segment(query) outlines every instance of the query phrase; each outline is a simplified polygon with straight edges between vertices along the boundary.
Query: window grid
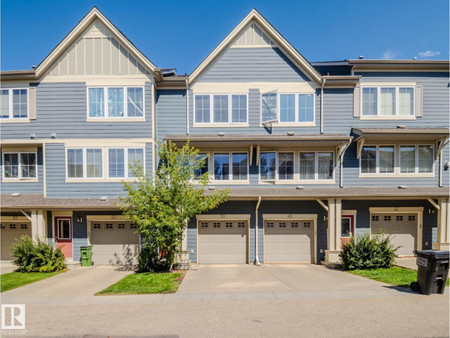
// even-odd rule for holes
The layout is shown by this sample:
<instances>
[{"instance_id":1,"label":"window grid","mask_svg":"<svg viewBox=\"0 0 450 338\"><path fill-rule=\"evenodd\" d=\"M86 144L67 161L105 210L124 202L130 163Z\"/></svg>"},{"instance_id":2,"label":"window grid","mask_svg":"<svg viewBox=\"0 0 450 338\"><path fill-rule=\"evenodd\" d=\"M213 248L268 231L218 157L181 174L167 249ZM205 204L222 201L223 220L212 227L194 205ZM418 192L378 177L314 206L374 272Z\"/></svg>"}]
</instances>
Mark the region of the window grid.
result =
<instances>
[{"instance_id":1,"label":"window grid","mask_svg":"<svg viewBox=\"0 0 450 338\"><path fill-rule=\"evenodd\" d=\"M272 222L267 222L266 225L267 228L273 228L274 227L274 223Z\"/></svg>"},{"instance_id":2,"label":"window grid","mask_svg":"<svg viewBox=\"0 0 450 338\"><path fill-rule=\"evenodd\" d=\"M311 222L304 222L304 224L303 224L305 228L310 228L311 226Z\"/></svg>"},{"instance_id":3,"label":"window grid","mask_svg":"<svg viewBox=\"0 0 450 338\"><path fill-rule=\"evenodd\" d=\"M113 118L142 118L144 115L145 106L144 97L144 87L88 87L87 90L88 103L87 112L88 118L94 119L98 118L102 119Z\"/></svg>"},{"instance_id":4,"label":"window grid","mask_svg":"<svg viewBox=\"0 0 450 338\"><path fill-rule=\"evenodd\" d=\"M245 222L238 222L238 228L244 228L245 226Z\"/></svg>"},{"instance_id":5,"label":"window grid","mask_svg":"<svg viewBox=\"0 0 450 338\"><path fill-rule=\"evenodd\" d=\"M279 222L279 227L282 228L286 228L286 222Z\"/></svg>"},{"instance_id":6,"label":"window grid","mask_svg":"<svg viewBox=\"0 0 450 338\"><path fill-rule=\"evenodd\" d=\"M16 229L16 224L10 224L9 227L11 229Z\"/></svg>"},{"instance_id":7,"label":"window grid","mask_svg":"<svg viewBox=\"0 0 450 338\"><path fill-rule=\"evenodd\" d=\"M94 229L100 229L101 228L101 224L97 223L94 223L93 226Z\"/></svg>"},{"instance_id":8,"label":"window grid","mask_svg":"<svg viewBox=\"0 0 450 338\"><path fill-rule=\"evenodd\" d=\"M401 215L397 215L396 217L396 221L403 221L403 216Z\"/></svg>"},{"instance_id":9,"label":"window grid","mask_svg":"<svg viewBox=\"0 0 450 338\"><path fill-rule=\"evenodd\" d=\"M231 222L226 222L225 224L226 228L232 228L233 227L233 223Z\"/></svg>"},{"instance_id":10,"label":"window grid","mask_svg":"<svg viewBox=\"0 0 450 338\"><path fill-rule=\"evenodd\" d=\"M391 221L391 216L389 215L385 215L384 217L384 221Z\"/></svg>"},{"instance_id":11,"label":"window grid","mask_svg":"<svg viewBox=\"0 0 450 338\"><path fill-rule=\"evenodd\" d=\"M28 229L28 225L26 224L21 224L21 229Z\"/></svg>"},{"instance_id":12,"label":"window grid","mask_svg":"<svg viewBox=\"0 0 450 338\"><path fill-rule=\"evenodd\" d=\"M379 216L377 215L372 215L372 221L379 221Z\"/></svg>"},{"instance_id":13,"label":"window grid","mask_svg":"<svg viewBox=\"0 0 450 338\"><path fill-rule=\"evenodd\" d=\"M208 228L208 223L206 222L201 222L201 227L204 228Z\"/></svg>"},{"instance_id":14,"label":"window grid","mask_svg":"<svg viewBox=\"0 0 450 338\"><path fill-rule=\"evenodd\" d=\"M214 228L220 228L221 227L221 223L219 222L214 222L213 225Z\"/></svg>"},{"instance_id":15,"label":"window grid","mask_svg":"<svg viewBox=\"0 0 450 338\"><path fill-rule=\"evenodd\" d=\"M415 221L416 220L416 216L414 215L409 215L408 217L408 221Z\"/></svg>"},{"instance_id":16,"label":"window grid","mask_svg":"<svg viewBox=\"0 0 450 338\"><path fill-rule=\"evenodd\" d=\"M107 229L113 229L113 224L111 223L107 223L105 227Z\"/></svg>"}]
</instances>

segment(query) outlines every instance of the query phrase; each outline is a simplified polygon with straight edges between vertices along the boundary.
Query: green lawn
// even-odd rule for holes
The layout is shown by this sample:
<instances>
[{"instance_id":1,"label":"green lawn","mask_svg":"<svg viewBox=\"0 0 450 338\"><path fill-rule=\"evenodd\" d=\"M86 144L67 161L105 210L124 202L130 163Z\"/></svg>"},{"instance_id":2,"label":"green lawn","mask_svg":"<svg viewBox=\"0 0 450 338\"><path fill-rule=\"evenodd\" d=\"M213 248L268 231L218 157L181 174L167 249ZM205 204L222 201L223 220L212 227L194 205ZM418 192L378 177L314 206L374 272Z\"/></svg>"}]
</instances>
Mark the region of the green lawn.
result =
<instances>
[{"instance_id":1,"label":"green lawn","mask_svg":"<svg viewBox=\"0 0 450 338\"><path fill-rule=\"evenodd\" d=\"M129 294L146 294L169 293L176 292L184 276L184 273L134 273L125 277L116 283L97 293L97 295L106 295Z\"/></svg>"},{"instance_id":2,"label":"green lawn","mask_svg":"<svg viewBox=\"0 0 450 338\"><path fill-rule=\"evenodd\" d=\"M411 282L417 281L417 271L405 268L396 266L389 268L385 269L385 268L365 270L355 270L347 271L355 275L366 277L377 281L401 287L409 288ZM447 281L447 285L449 285L449 278Z\"/></svg>"},{"instance_id":3,"label":"green lawn","mask_svg":"<svg viewBox=\"0 0 450 338\"><path fill-rule=\"evenodd\" d=\"M57 275L62 271L58 272L52 272L48 273L40 272L13 272L0 275L1 284L0 287L0 292L2 292L16 288L48 278Z\"/></svg>"}]
</instances>

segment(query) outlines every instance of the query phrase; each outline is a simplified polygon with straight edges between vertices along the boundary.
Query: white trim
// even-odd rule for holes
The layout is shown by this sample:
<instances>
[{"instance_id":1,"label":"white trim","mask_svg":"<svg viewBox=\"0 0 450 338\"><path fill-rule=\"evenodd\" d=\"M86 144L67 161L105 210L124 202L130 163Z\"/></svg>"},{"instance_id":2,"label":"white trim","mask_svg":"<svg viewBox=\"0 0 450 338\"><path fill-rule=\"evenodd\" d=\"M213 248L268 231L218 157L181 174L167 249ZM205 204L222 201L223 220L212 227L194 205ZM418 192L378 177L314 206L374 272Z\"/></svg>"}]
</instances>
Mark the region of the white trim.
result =
<instances>
[{"instance_id":1,"label":"white trim","mask_svg":"<svg viewBox=\"0 0 450 338\"><path fill-rule=\"evenodd\" d=\"M38 152L36 151L4 151L6 152L2 152L2 178L5 183L8 182L39 182L38 161ZM36 177L32 177L28 178L26 177L22 177L22 166L21 155L24 154L34 154L35 156L35 161ZM8 154L17 154L18 158L18 177L5 177L5 155L7 155Z\"/></svg>"},{"instance_id":2,"label":"white trim","mask_svg":"<svg viewBox=\"0 0 450 338\"><path fill-rule=\"evenodd\" d=\"M211 128L224 127L249 127L249 97L248 93L243 93L234 92L230 93L218 93L210 94L212 93L198 94L193 94L193 127L207 127ZM224 96L228 96L228 122L214 122L214 96ZM232 96L246 96L246 122L233 122L232 119L232 109L233 111L232 102ZM196 122L196 96L209 96L209 122Z\"/></svg>"},{"instance_id":3,"label":"white trim","mask_svg":"<svg viewBox=\"0 0 450 338\"><path fill-rule=\"evenodd\" d=\"M29 93L29 88L27 87L16 87L12 88L0 88L0 91L8 91L8 98L9 112L8 110L9 117L7 118L1 118L2 114L0 112L0 124L3 123L26 123L30 122L30 115L29 108L30 110ZM14 117L13 100L13 93L11 93L15 90L25 90L26 92L27 116L25 117L17 117L19 118Z\"/></svg>"},{"instance_id":4,"label":"white trim","mask_svg":"<svg viewBox=\"0 0 450 338\"><path fill-rule=\"evenodd\" d=\"M79 139L6 139L0 140L0 147L3 147L3 145L13 146L30 145L34 145L39 146L43 144L59 144L63 143L67 146L81 147L86 146L94 146L103 147L107 143L109 147L113 145L122 146L128 146L133 147L136 145L142 147L146 143L154 143L154 139L149 138L123 139L117 138L91 139L81 138Z\"/></svg>"},{"instance_id":5,"label":"white trim","mask_svg":"<svg viewBox=\"0 0 450 338\"><path fill-rule=\"evenodd\" d=\"M62 240L72 240L73 238L73 230L72 217L64 217L56 216L57 219L58 217L58 221L61 220L69 220L70 222L69 227L70 225L70 237L66 238L61 238L59 235L59 231L60 231L59 227L59 223L56 224L57 232L57 240L61 239Z\"/></svg>"},{"instance_id":6,"label":"white trim","mask_svg":"<svg viewBox=\"0 0 450 338\"><path fill-rule=\"evenodd\" d=\"M212 221L229 220L239 220L250 221L252 215L248 214L203 214L201 215L197 215L196 217L197 221L199 220L204 221L208 220Z\"/></svg>"},{"instance_id":7,"label":"white trim","mask_svg":"<svg viewBox=\"0 0 450 338\"><path fill-rule=\"evenodd\" d=\"M146 120L145 114L146 110L145 103L145 86L115 86L111 85L109 86L90 86L86 87L86 109L87 115L86 122L142 122ZM123 89L123 117L117 116L109 117L109 109L108 90L111 89ZM134 89L138 88L142 89L142 116L136 116L128 117L128 89ZM104 94L103 98L103 102L104 116L94 117L90 117L90 101L89 90L91 89L103 89Z\"/></svg>"}]
</instances>

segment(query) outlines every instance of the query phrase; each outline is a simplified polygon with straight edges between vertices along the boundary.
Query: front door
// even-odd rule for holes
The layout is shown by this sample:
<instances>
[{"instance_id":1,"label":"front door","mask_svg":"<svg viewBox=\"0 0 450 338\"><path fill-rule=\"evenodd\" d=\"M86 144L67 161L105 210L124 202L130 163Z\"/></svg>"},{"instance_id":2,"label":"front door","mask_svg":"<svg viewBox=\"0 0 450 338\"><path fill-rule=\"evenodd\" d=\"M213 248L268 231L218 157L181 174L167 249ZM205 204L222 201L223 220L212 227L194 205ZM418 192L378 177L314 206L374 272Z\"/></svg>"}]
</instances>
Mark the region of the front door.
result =
<instances>
[{"instance_id":1,"label":"front door","mask_svg":"<svg viewBox=\"0 0 450 338\"><path fill-rule=\"evenodd\" d=\"M354 216L352 215L342 215L341 224L341 246L343 246L348 243L349 243L351 237L353 237L355 229L354 228Z\"/></svg>"},{"instance_id":2,"label":"front door","mask_svg":"<svg viewBox=\"0 0 450 338\"><path fill-rule=\"evenodd\" d=\"M72 258L72 217L55 217L55 236L56 246L61 249L67 260L68 259Z\"/></svg>"}]
</instances>

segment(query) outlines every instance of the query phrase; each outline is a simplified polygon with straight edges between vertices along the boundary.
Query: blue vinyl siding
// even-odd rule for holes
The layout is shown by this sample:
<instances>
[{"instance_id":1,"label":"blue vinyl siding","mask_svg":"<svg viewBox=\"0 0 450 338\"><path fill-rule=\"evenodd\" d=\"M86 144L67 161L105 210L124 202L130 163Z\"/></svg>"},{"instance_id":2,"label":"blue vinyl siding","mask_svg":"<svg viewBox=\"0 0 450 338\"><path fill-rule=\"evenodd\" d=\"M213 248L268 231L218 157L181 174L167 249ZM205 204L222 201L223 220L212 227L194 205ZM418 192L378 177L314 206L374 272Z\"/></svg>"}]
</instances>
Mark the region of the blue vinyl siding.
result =
<instances>
[{"instance_id":1,"label":"blue vinyl siding","mask_svg":"<svg viewBox=\"0 0 450 338\"><path fill-rule=\"evenodd\" d=\"M431 249L433 241L436 241L437 237L437 213L435 209L428 201L422 200L370 200L372 201L364 200L342 200L342 210L357 210L356 225L357 233L363 233L362 228L367 232L370 228L370 214L369 207L424 207L423 216L423 232L422 249Z\"/></svg>"},{"instance_id":2,"label":"blue vinyl siding","mask_svg":"<svg viewBox=\"0 0 450 338\"><path fill-rule=\"evenodd\" d=\"M186 129L186 90L158 90L156 99L157 123L157 140L162 141L166 135L186 135L187 130Z\"/></svg>"},{"instance_id":3,"label":"blue vinyl siding","mask_svg":"<svg viewBox=\"0 0 450 338\"><path fill-rule=\"evenodd\" d=\"M3 180L3 152L0 153L0 164L2 172L0 174L0 181L1 179L0 189L2 194L20 193L29 194L43 194L43 154L42 149L40 146L37 151L37 170L38 182L26 182L25 180L22 182L8 182L8 180ZM2 126L2 134L4 128Z\"/></svg>"},{"instance_id":4,"label":"blue vinyl siding","mask_svg":"<svg viewBox=\"0 0 450 338\"><path fill-rule=\"evenodd\" d=\"M121 182L70 182L66 182L66 174L65 151L64 144L46 144L46 159L47 181L47 198L99 198L102 196L107 196L111 198L124 195L123 186ZM148 142L145 149L146 171L148 176L152 174L152 145Z\"/></svg>"},{"instance_id":5,"label":"blue vinyl siding","mask_svg":"<svg viewBox=\"0 0 450 338\"><path fill-rule=\"evenodd\" d=\"M34 133L36 138L50 139L51 134L55 133L58 139L71 138L130 138L130 134L135 138L151 138L151 120L152 116L151 111L152 106L151 101L151 83L147 82L145 86L145 122L86 122L87 116L87 88L85 82L72 82L70 83L40 83L36 85L37 120L32 120L28 123L7 124L2 126L2 139L30 139L30 134Z\"/></svg>"}]
</instances>

